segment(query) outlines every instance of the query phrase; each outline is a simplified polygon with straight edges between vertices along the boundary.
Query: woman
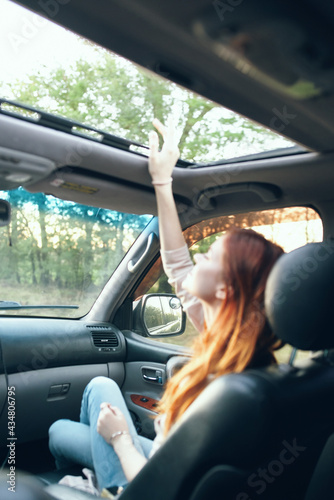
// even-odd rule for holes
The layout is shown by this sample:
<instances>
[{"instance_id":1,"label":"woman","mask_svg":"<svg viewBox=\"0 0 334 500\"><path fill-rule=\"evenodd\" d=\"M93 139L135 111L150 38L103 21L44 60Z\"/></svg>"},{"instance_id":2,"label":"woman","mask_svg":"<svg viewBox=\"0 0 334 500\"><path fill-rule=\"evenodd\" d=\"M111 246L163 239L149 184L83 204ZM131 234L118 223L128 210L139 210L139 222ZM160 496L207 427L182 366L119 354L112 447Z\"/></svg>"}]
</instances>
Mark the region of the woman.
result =
<instances>
[{"instance_id":1,"label":"woman","mask_svg":"<svg viewBox=\"0 0 334 500\"><path fill-rule=\"evenodd\" d=\"M137 434L119 388L112 380L102 377L94 378L85 389L82 402L80 421L59 420L50 427L50 447L59 468L76 461L95 470L100 488L125 485L132 480L163 441L172 426L213 379L227 373L244 371L247 367L264 366L276 362L273 353L278 344L265 319L263 304L266 280L273 265L283 250L252 230L233 229L216 241L206 254L195 255L195 267L191 261L183 236L172 192L172 172L179 155L175 131L170 120L166 128L157 119L152 123L164 138L163 150L158 151L158 137L155 131L150 134L149 170L156 193L158 211L162 257L165 270L176 290L190 319L201 333L194 343L194 357L168 383L160 405L160 413L155 422L157 436L154 442Z\"/></svg>"}]
</instances>

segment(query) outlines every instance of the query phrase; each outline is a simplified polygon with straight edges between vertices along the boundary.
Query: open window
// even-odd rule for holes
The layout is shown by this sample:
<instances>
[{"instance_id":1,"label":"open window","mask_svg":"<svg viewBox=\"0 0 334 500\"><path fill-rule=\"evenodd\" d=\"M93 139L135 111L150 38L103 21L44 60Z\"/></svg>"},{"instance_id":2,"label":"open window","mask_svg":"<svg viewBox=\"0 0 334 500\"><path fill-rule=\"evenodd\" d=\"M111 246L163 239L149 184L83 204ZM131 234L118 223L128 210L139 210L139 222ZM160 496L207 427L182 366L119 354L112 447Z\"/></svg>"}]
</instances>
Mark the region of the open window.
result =
<instances>
[{"instance_id":1,"label":"open window","mask_svg":"<svg viewBox=\"0 0 334 500\"><path fill-rule=\"evenodd\" d=\"M206 252L212 243L231 227L251 228L261 233L267 238L280 245L288 252L309 242L323 241L323 228L321 219L316 211L308 207L290 207L222 216L206 220L189 227L183 232L192 256L196 252ZM145 294L156 293L175 293L162 269L161 257L159 258L136 290L135 297ZM186 329L182 336L165 339L155 339L161 341L189 347L198 333L190 321L187 321ZM280 362L288 361L292 350L291 346L284 346L278 353L278 358ZM309 354L300 352L297 356L306 356Z\"/></svg>"}]
</instances>

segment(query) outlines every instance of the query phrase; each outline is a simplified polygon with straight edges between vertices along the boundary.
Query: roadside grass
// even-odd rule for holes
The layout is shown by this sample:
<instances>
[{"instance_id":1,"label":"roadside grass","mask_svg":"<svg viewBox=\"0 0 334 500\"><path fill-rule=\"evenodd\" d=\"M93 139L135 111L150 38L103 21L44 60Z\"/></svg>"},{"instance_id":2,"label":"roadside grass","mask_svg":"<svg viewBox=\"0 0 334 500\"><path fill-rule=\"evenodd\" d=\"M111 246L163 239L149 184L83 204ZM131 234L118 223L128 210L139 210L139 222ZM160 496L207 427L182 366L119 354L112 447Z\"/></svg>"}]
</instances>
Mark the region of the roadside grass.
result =
<instances>
[{"instance_id":1,"label":"roadside grass","mask_svg":"<svg viewBox=\"0 0 334 500\"><path fill-rule=\"evenodd\" d=\"M11 301L18 302L22 305L78 305L79 309L40 309L4 310L0 310L0 315L13 316L32 316L55 317L70 317L77 318L82 316L87 313L96 297L96 291L90 292L88 291L68 289L61 289L54 286L43 287L39 285L13 284L8 284L8 282L0 282L0 300L5 301Z\"/></svg>"}]
</instances>

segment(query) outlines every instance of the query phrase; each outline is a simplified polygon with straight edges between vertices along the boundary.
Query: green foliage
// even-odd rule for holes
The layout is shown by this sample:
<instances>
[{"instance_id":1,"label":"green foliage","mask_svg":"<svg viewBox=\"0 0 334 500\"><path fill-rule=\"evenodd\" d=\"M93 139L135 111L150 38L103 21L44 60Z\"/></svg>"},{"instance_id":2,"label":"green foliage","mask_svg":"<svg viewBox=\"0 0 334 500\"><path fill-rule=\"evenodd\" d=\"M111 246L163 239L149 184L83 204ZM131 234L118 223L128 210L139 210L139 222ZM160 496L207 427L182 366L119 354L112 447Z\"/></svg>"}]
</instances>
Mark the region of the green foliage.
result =
<instances>
[{"instance_id":1,"label":"green foliage","mask_svg":"<svg viewBox=\"0 0 334 500\"><path fill-rule=\"evenodd\" d=\"M163 324L162 312L160 308L152 306L149 306L145 308L145 322L148 329L154 328Z\"/></svg>"},{"instance_id":2,"label":"green foliage","mask_svg":"<svg viewBox=\"0 0 334 500\"><path fill-rule=\"evenodd\" d=\"M145 309L145 320L146 326L148 330L152 329L152 330L156 329L160 327L164 327L164 333L173 333L176 328L175 323L177 319L180 325L179 318L175 314L171 313L164 312L162 308L157 307L149 305ZM172 326L168 324L173 323ZM177 327L180 328L180 326Z\"/></svg>"},{"instance_id":3,"label":"green foliage","mask_svg":"<svg viewBox=\"0 0 334 500\"><path fill-rule=\"evenodd\" d=\"M31 194L22 189L0 194L12 204L12 220L10 226L0 228L0 249L2 264L0 271L1 300L18 300L22 305L57 303L63 304L70 303L90 306L132 243L148 222L148 217L127 214L80 205L56 199L42 194ZM15 290L15 296L8 296L8 290ZM90 304L84 304L89 294Z\"/></svg>"},{"instance_id":4,"label":"green foliage","mask_svg":"<svg viewBox=\"0 0 334 500\"><path fill-rule=\"evenodd\" d=\"M40 71L31 75L23 82L17 82L11 85L12 96L15 100L80 122L144 144L148 144L148 134L152 127L152 120L155 116L163 122L172 111L178 118L178 126L181 131L180 149L182 158L192 161L209 161L216 160L226 155L226 145L236 143L235 155L256 143L261 148L265 140L275 140L275 135L259 126L220 107L215 104L126 61L100 48L96 52L96 61L92 64L79 58L72 67L60 67L45 74Z\"/></svg>"}]
</instances>

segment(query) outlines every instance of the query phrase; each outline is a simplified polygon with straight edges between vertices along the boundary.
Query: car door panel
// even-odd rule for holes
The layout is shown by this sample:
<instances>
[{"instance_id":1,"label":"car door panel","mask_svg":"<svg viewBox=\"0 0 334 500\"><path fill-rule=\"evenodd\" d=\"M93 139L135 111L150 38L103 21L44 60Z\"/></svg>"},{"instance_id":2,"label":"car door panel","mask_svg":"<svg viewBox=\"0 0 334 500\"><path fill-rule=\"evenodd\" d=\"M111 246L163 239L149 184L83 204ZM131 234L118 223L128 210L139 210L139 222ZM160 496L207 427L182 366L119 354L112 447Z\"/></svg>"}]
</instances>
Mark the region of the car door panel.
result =
<instances>
[{"instance_id":1,"label":"car door panel","mask_svg":"<svg viewBox=\"0 0 334 500\"><path fill-rule=\"evenodd\" d=\"M125 379L122 387L122 391L128 407L134 419L138 432L150 438L154 437L154 418L156 414L156 404L161 398L167 379L167 368L169 360L177 358L183 359L191 355L190 349L174 345L162 343L143 337L131 331L125 331L123 332L127 345L127 351L125 367Z\"/></svg>"},{"instance_id":2,"label":"car door panel","mask_svg":"<svg viewBox=\"0 0 334 500\"><path fill-rule=\"evenodd\" d=\"M173 356L190 356L192 352L190 348L183 346L162 343L141 336L129 330L121 330L125 338L127 346L126 360L127 362L136 361L149 361L166 364L169 358Z\"/></svg>"},{"instance_id":3,"label":"car door panel","mask_svg":"<svg viewBox=\"0 0 334 500\"><path fill-rule=\"evenodd\" d=\"M125 368L126 378L121 390L123 394L127 405L134 418L137 429L140 433L150 438L154 437L153 417L156 415L156 404L161 398L166 379L166 364L142 361L134 362L126 363Z\"/></svg>"}]
</instances>

